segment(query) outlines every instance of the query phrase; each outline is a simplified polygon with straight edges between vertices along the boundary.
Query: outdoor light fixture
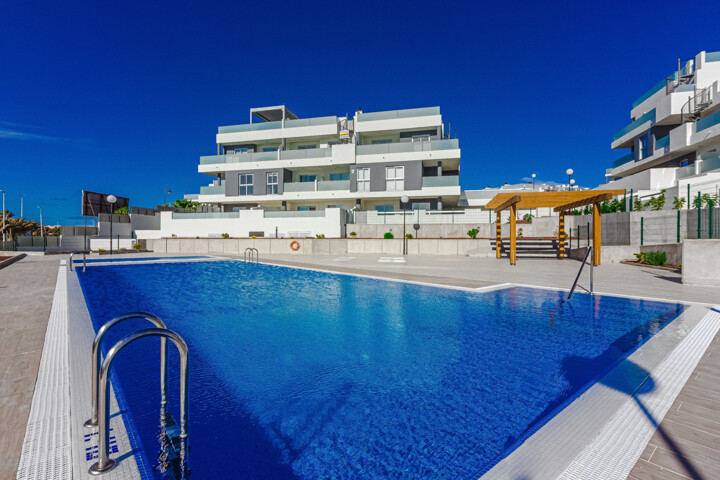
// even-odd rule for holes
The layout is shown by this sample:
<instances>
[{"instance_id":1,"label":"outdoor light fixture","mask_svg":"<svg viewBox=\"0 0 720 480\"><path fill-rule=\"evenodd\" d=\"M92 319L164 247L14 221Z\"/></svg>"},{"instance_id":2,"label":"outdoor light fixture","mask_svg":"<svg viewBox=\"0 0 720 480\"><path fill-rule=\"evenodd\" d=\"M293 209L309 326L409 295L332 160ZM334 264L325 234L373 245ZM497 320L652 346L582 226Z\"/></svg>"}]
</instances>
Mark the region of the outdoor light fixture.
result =
<instances>
[{"instance_id":1,"label":"outdoor light fixture","mask_svg":"<svg viewBox=\"0 0 720 480\"><path fill-rule=\"evenodd\" d=\"M38 210L39 208L40 215L41 233L41 237L44 237L44 229L42 215L42 210L41 206L37 206Z\"/></svg>"},{"instance_id":2,"label":"outdoor light fixture","mask_svg":"<svg viewBox=\"0 0 720 480\"><path fill-rule=\"evenodd\" d=\"M406 209L409 198L407 195L403 195L400 200L402 204L401 206L403 211L403 255L407 255L407 249L406 226Z\"/></svg>"},{"instance_id":3,"label":"outdoor light fixture","mask_svg":"<svg viewBox=\"0 0 720 480\"><path fill-rule=\"evenodd\" d=\"M575 184L575 180L574 179L570 179L569 184L570 184L570 188L571 190L573 189Z\"/></svg>"},{"instance_id":4,"label":"outdoor light fixture","mask_svg":"<svg viewBox=\"0 0 720 480\"><path fill-rule=\"evenodd\" d=\"M532 177L532 181L533 191L535 188L535 181L536 175L534 172L531 176Z\"/></svg>"},{"instance_id":5,"label":"outdoor light fixture","mask_svg":"<svg viewBox=\"0 0 720 480\"><path fill-rule=\"evenodd\" d=\"M6 241L5 224L6 220L5 205L5 192L4 190L0 190L2 193L2 239L4 243Z\"/></svg>"},{"instance_id":6,"label":"outdoor light fixture","mask_svg":"<svg viewBox=\"0 0 720 480\"><path fill-rule=\"evenodd\" d=\"M568 190L572 189L571 188L571 183L570 185L571 177L574 173L573 169L570 168L566 170L566 173L568 176L569 181L568 186Z\"/></svg>"},{"instance_id":7,"label":"outdoor light fixture","mask_svg":"<svg viewBox=\"0 0 720 480\"><path fill-rule=\"evenodd\" d=\"M113 217L113 213L112 206L117 200L116 196L112 195L108 195L105 200L111 205L110 222L110 255L112 255L112 231Z\"/></svg>"}]
</instances>

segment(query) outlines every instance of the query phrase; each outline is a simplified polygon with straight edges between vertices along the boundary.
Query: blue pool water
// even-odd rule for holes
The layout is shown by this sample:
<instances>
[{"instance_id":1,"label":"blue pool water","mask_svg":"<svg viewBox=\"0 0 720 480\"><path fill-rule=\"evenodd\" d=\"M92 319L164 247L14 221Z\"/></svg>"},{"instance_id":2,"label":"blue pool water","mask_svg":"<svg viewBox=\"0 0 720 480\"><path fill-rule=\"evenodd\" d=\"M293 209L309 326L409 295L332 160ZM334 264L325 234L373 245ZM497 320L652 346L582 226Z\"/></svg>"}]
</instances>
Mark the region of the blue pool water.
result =
<instances>
[{"instance_id":1,"label":"blue pool water","mask_svg":"<svg viewBox=\"0 0 720 480\"><path fill-rule=\"evenodd\" d=\"M243 262L218 261L103 266L78 273L95 327L126 311L139 310L156 314L187 341L190 351L190 478L314 479L319 478L478 478L561 407L683 311L681 305L575 293L572 302L563 302L564 293L530 288L511 288L483 294ZM145 476L163 478L153 467L158 459L158 339L147 339L131 345L116 360L114 382L120 386L121 401L130 414ZM171 350L170 375L170 410L177 416L177 354ZM145 323L132 321L117 328L106 345Z\"/></svg>"}]
</instances>

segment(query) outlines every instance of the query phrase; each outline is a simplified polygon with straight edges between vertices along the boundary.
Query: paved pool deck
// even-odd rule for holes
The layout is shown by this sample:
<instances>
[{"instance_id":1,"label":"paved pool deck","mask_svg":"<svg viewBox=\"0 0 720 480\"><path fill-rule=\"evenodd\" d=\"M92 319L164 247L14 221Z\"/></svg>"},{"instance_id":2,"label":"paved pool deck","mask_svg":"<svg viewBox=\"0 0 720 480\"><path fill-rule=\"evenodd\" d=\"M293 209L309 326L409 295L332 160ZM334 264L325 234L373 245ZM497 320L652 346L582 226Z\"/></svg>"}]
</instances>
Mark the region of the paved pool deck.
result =
<instances>
[{"instance_id":1,"label":"paved pool deck","mask_svg":"<svg viewBox=\"0 0 720 480\"><path fill-rule=\"evenodd\" d=\"M68 256L46 256L32 255L0 271L0 479L15 477L34 389L60 261ZM518 266L509 266L507 259L430 256L345 255L263 255L260 260L264 262L425 283L432 283L465 288L491 288L508 283L553 288L570 288L580 264L576 261L539 258L518 258ZM628 478L639 479L720 478L720 382L720 334L711 344ZM616 264L608 264L595 269L594 287L598 293L720 305L720 288L681 285L679 274L665 270ZM181 255L151 253L132 257L177 257ZM588 286L588 272L584 271L579 284Z\"/></svg>"}]
</instances>

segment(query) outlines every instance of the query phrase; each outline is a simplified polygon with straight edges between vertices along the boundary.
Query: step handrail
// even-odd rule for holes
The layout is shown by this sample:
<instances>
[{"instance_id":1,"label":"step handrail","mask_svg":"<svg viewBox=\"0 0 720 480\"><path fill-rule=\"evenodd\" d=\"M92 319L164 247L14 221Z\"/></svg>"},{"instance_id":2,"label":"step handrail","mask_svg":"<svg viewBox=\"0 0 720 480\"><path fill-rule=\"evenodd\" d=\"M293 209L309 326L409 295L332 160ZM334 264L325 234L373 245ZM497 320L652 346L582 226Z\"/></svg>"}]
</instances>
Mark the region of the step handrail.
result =
<instances>
[{"instance_id":1,"label":"step handrail","mask_svg":"<svg viewBox=\"0 0 720 480\"><path fill-rule=\"evenodd\" d=\"M247 262L248 260L248 255L249 253L250 262L258 263L259 259L259 253L257 248L251 247L249 247L245 249L244 254L244 261Z\"/></svg>"},{"instance_id":2,"label":"step handrail","mask_svg":"<svg viewBox=\"0 0 720 480\"><path fill-rule=\"evenodd\" d=\"M99 399L98 384L100 376L101 353L100 348L101 341L108 330L119 323L131 319L144 319L148 321L158 328L166 329L166 326L162 320L155 315L145 312L130 312L114 318L100 327L92 345L91 378L91 407L92 409L91 418L84 423L85 428L93 428L98 426ZM167 344L165 338L161 338L160 378L161 386L161 401L164 406L167 402L166 392L167 390Z\"/></svg>"},{"instance_id":3,"label":"step handrail","mask_svg":"<svg viewBox=\"0 0 720 480\"><path fill-rule=\"evenodd\" d=\"M82 253L83 257L83 272L87 271L86 270L86 251L73 251L70 255L69 261L70 265L70 271L73 271L73 255L78 254Z\"/></svg>"},{"instance_id":4,"label":"step handrail","mask_svg":"<svg viewBox=\"0 0 720 480\"><path fill-rule=\"evenodd\" d=\"M589 246L585 256L582 261L582 263L566 300L569 301L576 288L578 285L578 281L589 256L593 250L593 246ZM590 266L590 290L585 289L588 293L593 294L593 262L591 259Z\"/></svg>"},{"instance_id":5,"label":"step handrail","mask_svg":"<svg viewBox=\"0 0 720 480\"><path fill-rule=\"evenodd\" d=\"M109 430L110 410L109 387L108 383L109 377L109 370L115 357L124 347L137 340L145 337L158 336L163 340L169 339L176 345L180 358L180 428L181 450L180 455L181 471L185 471L187 463L188 411L188 348L186 342L175 332L162 328L149 328L136 331L122 338L109 350L100 370L100 412L98 428L98 460L89 469L90 474L97 475L105 473L115 468L117 461L109 458Z\"/></svg>"}]
</instances>

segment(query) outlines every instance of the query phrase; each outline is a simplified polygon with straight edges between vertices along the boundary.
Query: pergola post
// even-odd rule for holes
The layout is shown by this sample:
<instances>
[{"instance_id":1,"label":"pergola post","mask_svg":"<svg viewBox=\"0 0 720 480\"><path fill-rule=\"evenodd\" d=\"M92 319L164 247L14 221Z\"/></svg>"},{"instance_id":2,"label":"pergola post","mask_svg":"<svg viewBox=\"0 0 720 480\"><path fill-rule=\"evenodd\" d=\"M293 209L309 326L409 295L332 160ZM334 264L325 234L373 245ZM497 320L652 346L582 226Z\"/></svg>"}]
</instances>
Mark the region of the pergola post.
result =
<instances>
[{"instance_id":1,"label":"pergola post","mask_svg":"<svg viewBox=\"0 0 720 480\"><path fill-rule=\"evenodd\" d=\"M516 265L516 225L517 205L513 203L510 207L510 265Z\"/></svg>"},{"instance_id":2,"label":"pergola post","mask_svg":"<svg viewBox=\"0 0 720 480\"><path fill-rule=\"evenodd\" d=\"M593 265L596 266L600 265L601 253L601 226L600 207L600 203L594 203L593 208Z\"/></svg>"},{"instance_id":3,"label":"pergola post","mask_svg":"<svg viewBox=\"0 0 720 480\"><path fill-rule=\"evenodd\" d=\"M558 242L558 258L562 260L565 256L565 242L564 238L565 230L565 211L561 211L559 214L559 219Z\"/></svg>"},{"instance_id":4,"label":"pergola post","mask_svg":"<svg viewBox=\"0 0 720 480\"><path fill-rule=\"evenodd\" d=\"M502 239L501 236L501 213L499 210L496 214L496 258L499 259L501 258Z\"/></svg>"}]
</instances>

